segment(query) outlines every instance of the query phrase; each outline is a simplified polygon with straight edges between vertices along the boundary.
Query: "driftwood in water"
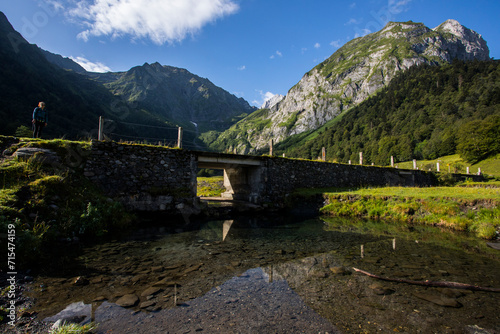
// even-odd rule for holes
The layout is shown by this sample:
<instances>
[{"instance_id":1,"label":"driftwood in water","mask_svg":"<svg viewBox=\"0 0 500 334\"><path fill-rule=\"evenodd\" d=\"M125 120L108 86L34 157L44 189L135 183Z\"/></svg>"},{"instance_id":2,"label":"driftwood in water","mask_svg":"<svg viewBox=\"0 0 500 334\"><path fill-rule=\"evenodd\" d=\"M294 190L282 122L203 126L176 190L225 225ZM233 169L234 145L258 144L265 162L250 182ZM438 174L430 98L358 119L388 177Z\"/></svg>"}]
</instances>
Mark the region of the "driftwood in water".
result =
<instances>
[{"instance_id":1,"label":"driftwood in water","mask_svg":"<svg viewBox=\"0 0 500 334\"><path fill-rule=\"evenodd\" d=\"M417 281L404 279L383 277L376 275L370 273L363 270L359 269L353 267L353 271L354 270L370 277L382 280L417 285L436 287L444 287L449 288L464 289L476 291L500 292L500 288L495 288L483 287L461 283L442 281Z\"/></svg>"}]
</instances>

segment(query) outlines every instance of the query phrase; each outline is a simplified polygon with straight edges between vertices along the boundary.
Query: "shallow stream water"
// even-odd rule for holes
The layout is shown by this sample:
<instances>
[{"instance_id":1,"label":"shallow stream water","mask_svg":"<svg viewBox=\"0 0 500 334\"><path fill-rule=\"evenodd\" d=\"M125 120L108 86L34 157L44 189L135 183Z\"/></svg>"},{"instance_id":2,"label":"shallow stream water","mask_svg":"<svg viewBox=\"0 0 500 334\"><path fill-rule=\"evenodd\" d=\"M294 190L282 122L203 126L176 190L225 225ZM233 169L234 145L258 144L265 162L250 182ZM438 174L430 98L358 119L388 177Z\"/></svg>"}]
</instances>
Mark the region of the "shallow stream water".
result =
<instances>
[{"instance_id":1,"label":"shallow stream water","mask_svg":"<svg viewBox=\"0 0 500 334\"><path fill-rule=\"evenodd\" d=\"M500 251L487 248L484 242L469 236L427 227L403 227L397 224L339 219L278 219L239 218L234 220L204 222L196 229L179 229L172 231L162 227L150 227L139 230L126 240L107 243L85 249L69 272L36 278L31 294L37 301L35 306L39 317L51 321L68 318L99 323L99 333L373 333L377 332L430 333L496 333L500 331L500 293L430 287L383 281L355 272L353 267L381 276L422 281L446 281L500 288Z\"/></svg>"}]
</instances>

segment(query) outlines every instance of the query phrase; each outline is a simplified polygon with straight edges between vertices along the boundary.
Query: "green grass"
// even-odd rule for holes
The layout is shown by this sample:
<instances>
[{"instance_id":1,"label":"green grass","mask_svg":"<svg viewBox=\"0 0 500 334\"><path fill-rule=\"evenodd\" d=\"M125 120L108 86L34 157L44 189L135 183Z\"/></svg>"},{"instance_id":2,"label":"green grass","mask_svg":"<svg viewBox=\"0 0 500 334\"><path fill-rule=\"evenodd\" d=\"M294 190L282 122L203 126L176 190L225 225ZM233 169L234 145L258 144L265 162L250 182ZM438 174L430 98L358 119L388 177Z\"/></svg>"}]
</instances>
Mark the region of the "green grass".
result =
<instances>
[{"instance_id":1,"label":"green grass","mask_svg":"<svg viewBox=\"0 0 500 334\"><path fill-rule=\"evenodd\" d=\"M455 187L431 187L427 188L405 187L366 188L349 191L334 191L333 193L358 195L359 196L388 197L393 197L412 198L424 200L432 200L442 198L455 199L453 200L464 201L493 200L500 203L500 189L496 188L487 188L488 183L481 183L477 182L475 187L467 187L463 186ZM498 185L498 182L494 182L493 185Z\"/></svg>"},{"instance_id":2,"label":"green grass","mask_svg":"<svg viewBox=\"0 0 500 334\"><path fill-rule=\"evenodd\" d=\"M223 182L224 176L215 176L213 177L198 177L197 180L198 184L197 191L197 196L202 197L218 197L227 190L224 187Z\"/></svg>"},{"instance_id":3,"label":"green grass","mask_svg":"<svg viewBox=\"0 0 500 334\"><path fill-rule=\"evenodd\" d=\"M466 174L466 167L469 167L469 172L475 175L480 167L482 173L488 175L495 177L500 177L500 155L494 156L474 164L470 164L465 161L457 154L453 155L445 156L432 160L417 160L417 166L418 168L426 171L430 169L436 172L436 165L439 161L441 172L461 173ZM413 161L409 161L407 162L394 163L400 168L405 169L413 169Z\"/></svg>"},{"instance_id":4,"label":"green grass","mask_svg":"<svg viewBox=\"0 0 500 334\"><path fill-rule=\"evenodd\" d=\"M349 190L347 189L324 189L324 195L327 199L327 205L321 209L322 214L343 217L359 217L417 223L439 226L455 230L475 232L479 238L494 239L500 229L500 189L497 182L493 182L491 187L486 183L465 183L455 187L410 188L394 187ZM301 195L312 194L312 192L300 191Z\"/></svg>"},{"instance_id":5,"label":"green grass","mask_svg":"<svg viewBox=\"0 0 500 334\"><path fill-rule=\"evenodd\" d=\"M38 147L52 149L59 157L61 162L55 166L48 164L43 164L35 157L27 159L15 158L0 159L0 230L7 230L7 226L14 224L16 232L17 256L19 267L36 266L44 260L50 261L51 256L56 256L58 240L76 237L81 240L90 240L94 241L112 231L123 230L129 223L132 217L117 203L109 200L88 180L81 174L81 167L85 161L90 146L88 142L77 142L58 139L49 141L27 139L14 144L11 148L12 152L21 147ZM0 240L1 247L6 240ZM0 141L4 141L6 137L1 137Z\"/></svg>"},{"instance_id":6,"label":"green grass","mask_svg":"<svg viewBox=\"0 0 500 334\"><path fill-rule=\"evenodd\" d=\"M97 327L96 323L91 323L83 325L81 325L73 323L64 323L64 324L50 331L51 334L84 334L93 333L96 331Z\"/></svg>"}]
</instances>

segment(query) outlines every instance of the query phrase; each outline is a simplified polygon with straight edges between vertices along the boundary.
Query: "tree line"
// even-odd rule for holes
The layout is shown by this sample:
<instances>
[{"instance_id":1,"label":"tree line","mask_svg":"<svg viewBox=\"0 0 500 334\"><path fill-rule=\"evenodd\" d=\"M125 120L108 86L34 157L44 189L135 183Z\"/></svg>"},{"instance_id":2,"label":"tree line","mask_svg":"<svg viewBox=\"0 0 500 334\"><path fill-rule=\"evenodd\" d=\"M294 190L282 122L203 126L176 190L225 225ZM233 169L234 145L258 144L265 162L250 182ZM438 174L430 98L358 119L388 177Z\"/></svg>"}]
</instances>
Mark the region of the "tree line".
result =
<instances>
[{"instance_id":1,"label":"tree line","mask_svg":"<svg viewBox=\"0 0 500 334\"><path fill-rule=\"evenodd\" d=\"M340 162L359 161L359 152L363 152L364 162L379 165L389 165L391 155L398 161L407 161L413 159L435 159L441 156L459 153L464 160L473 163L500 152L500 62L495 60L466 62L456 61L451 64L442 66L433 66L425 64L413 67L397 75L390 84L376 94L350 110L336 123L325 129L313 140L308 141L302 145L285 148L286 156L313 159L321 155L322 146L326 148L327 159Z\"/></svg>"}]
</instances>

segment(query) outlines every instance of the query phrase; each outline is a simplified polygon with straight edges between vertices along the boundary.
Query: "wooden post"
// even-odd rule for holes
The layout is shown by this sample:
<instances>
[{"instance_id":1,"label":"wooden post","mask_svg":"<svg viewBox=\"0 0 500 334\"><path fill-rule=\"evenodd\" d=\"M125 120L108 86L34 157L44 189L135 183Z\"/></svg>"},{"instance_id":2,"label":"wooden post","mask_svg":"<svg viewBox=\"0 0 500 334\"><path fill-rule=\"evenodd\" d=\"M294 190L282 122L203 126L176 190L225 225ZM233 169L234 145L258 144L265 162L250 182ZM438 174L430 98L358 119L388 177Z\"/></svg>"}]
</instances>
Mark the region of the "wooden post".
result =
<instances>
[{"instance_id":1,"label":"wooden post","mask_svg":"<svg viewBox=\"0 0 500 334\"><path fill-rule=\"evenodd\" d=\"M361 152L359 152L359 164L362 165L363 165L363 153Z\"/></svg>"},{"instance_id":2,"label":"wooden post","mask_svg":"<svg viewBox=\"0 0 500 334\"><path fill-rule=\"evenodd\" d=\"M417 160L415 159L413 159L413 169L416 170L417 168Z\"/></svg>"},{"instance_id":3,"label":"wooden post","mask_svg":"<svg viewBox=\"0 0 500 334\"><path fill-rule=\"evenodd\" d=\"M98 141L100 141L104 140L104 119L101 115L99 118L98 136Z\"/></svg>"},{"instance_id":4,"label":"wooden post","mask_svg":"<svg viewBox=\"0 0 500 334\"><path fill-rule=\"evenodd\" d=\"M270 140L269 155L272 156L273 156L273 139Z\"/></svg>"},{"instance_id":5,"label":"wooden post","mask_svg":"<svg viewBox=\"0 0 500 334\"><path fill-rule=\"evenodd\" d=\"M394 158L395 157L391 156L391 167L394 167Z\"/></svg>"},{"instance_id":6,"label":"wooden post","mask_svg":"<svg viewBox=\"0 0 500 334\"><path fill-rule=\"evenodd\" d=\"M182 141L183 131L182 127L179 127L178 130L178 137L177 146L178 148L182 148Z\"/></svg>"},{"instance_id":7,"label":"wooden post","mask_svg":"<svg viewBox=\"0 0 500 334\"><path fill-rule=\"evenodd\" d=\"M322 147L322 161L326 161L326 148L324 147Z\"/></svg>"}]
</instances>

